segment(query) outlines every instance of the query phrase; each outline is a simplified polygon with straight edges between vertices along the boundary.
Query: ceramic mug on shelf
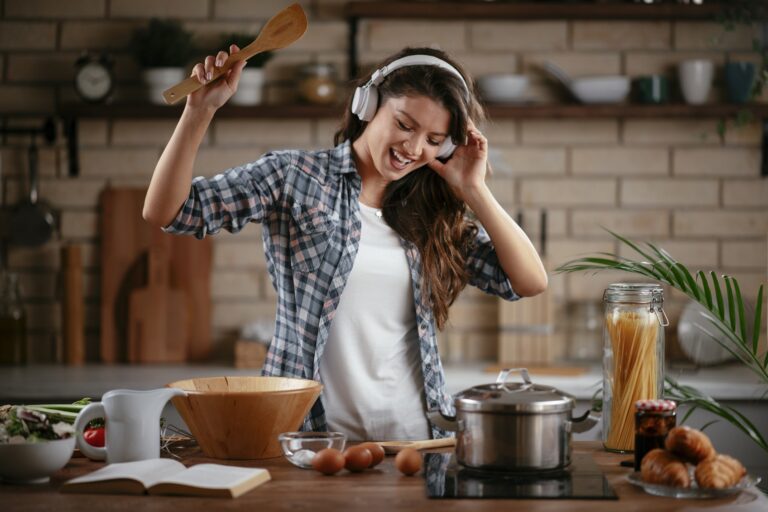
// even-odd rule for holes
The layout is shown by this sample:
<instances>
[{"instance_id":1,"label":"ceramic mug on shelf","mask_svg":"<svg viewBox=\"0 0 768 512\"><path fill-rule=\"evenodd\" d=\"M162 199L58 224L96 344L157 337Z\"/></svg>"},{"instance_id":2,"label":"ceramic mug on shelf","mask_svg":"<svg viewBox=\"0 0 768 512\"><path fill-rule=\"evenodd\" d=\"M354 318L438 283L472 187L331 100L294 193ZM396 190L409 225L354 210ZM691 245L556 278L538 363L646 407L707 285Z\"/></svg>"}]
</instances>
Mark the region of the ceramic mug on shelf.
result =
<instances>
[{"instance_id":1,"label":"ceramic mug on shelf","mask_svg":"<svg viewBox=\"0 0 768 512\"><path fill-rule=\"evenodd\" d=\"M643 104L660 104L667 103L669 96L669 88L667 76L662 75L648 75L636 78L634 82L636 96L638 101Z\"/></svg>"},{"instance_id":2,"label":"ceramic mug on shelf","mask_svg":"<svg viewBox=\"0 0 768 512\"><path fill-rule=\"evenodd\" d=\"M727 92L729 101L733 103L747 103L751 98L756 76L756 68L753 63L744 61L733 61L725 64L724 71Z\"/></svg>"},{"instance_id":3,"label":"ceramic mug on shelf","mask_svg":"<svg viewBox=\"0 0 768 512\"><path fill-rule=\"evenodd\" d=\"M710 91L714 74L714 62L706 59L691 59L680 62L678 66L678 73L682 94L687 104L695 105L702 104L707 101Z\"/></svg>"}]
</instances>

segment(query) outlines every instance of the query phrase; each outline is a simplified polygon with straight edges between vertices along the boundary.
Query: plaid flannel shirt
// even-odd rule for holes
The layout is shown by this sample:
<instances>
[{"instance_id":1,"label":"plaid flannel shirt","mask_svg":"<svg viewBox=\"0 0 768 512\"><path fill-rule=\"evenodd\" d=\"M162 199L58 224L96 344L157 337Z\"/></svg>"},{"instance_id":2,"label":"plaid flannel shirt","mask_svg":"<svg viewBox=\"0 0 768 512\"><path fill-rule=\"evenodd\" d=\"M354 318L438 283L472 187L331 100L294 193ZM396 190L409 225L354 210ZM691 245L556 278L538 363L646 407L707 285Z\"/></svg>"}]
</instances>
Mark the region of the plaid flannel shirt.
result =
<instances>
[{"instance_id":1,"label":"plaid flannel shirt","mask_svg":"<svg viewBox=\"0 0 768 512\"><path fill-rule=\"evenodd\" d=\"M361 224L358 199L361 189L361 179L352 160L351 143L347 141L330 150L314 151L287 150L268 153L256 161L228 170L209 179L198 177L193 180L189 197L172 223L164 229L171 233L193 235L201 239L222 229L236 233L249 222L261 222L268 271L278 297L274 332L262 374L319 380L319 363L340 296L353 265L361 236ZM455 414L452 398L445 390L444 373L438 353L434 317L423 288L420 252L413 243L401 239L411 273L427 410L439 409L446 414ZM471 284L486 292L511 300L518 299L500 265L488 234L481 228L467 262ZM303 430L326 430L322 395L305 419ZM433 425L433 437L444 437L446 433Z\"/></svg>"}]
</instances>

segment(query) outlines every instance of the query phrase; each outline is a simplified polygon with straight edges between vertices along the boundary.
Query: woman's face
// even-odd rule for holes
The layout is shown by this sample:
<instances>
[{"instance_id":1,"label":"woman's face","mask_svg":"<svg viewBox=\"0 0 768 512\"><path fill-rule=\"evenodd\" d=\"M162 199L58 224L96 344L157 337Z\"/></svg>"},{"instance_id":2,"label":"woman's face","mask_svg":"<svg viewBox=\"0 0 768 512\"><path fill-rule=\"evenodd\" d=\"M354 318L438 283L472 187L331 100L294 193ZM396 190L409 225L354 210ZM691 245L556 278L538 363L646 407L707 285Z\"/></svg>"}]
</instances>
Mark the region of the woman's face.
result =
<instances>
[{"instance_id":1,"label":"woman's face","mask_svg":"<svg viewBox=\"0 0 768 512\"><path fill-rule=\"evenodd\" d=\"M393 181L402 178L409 173L435 159L439 149L448 134L451 119L450 114L442 105L425 96L400 96L385 99L373 118L366 127L362 135L374 166L380 175L387 181Z\"/></svg>"}]
</instances>

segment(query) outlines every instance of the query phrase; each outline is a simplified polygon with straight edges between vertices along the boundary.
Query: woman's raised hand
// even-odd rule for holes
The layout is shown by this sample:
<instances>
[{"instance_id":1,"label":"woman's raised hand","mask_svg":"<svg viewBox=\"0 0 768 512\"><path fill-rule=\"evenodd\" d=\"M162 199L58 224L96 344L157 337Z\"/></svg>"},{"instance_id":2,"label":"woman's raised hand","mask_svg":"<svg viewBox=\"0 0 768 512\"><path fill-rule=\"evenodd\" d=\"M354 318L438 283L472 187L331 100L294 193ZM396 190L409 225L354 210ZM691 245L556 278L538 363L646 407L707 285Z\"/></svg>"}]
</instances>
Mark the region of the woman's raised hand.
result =
<instances>
[{"instance_id":1,"label":"woman's raised hand","mask_svg":"<svg viewBox=\"0 0 768 512\"><path fill-rule=\"evenodd\" d=\"M467 201L466 195L485 187L485 180L488 167L487 163L488 153L488 142L484 135L477 129L473 122L469 119L467 130L467 140L466 144L458 146L451 158L444 163L436 159L427 164L446 181L458 198Z\"/></svg>"},{"instance_id":2,"label":"woman's raised hand","mask_svg":"<svg viewBox=\"0 0 768 512\"><path fill-rule=\"evenodd\" d=\"M199 89L188 96L187 105L195 107L205 107L217 109L226 103L232 95L236 92L239 80L246 61L242 60L237 62L220 78L216 81ZM192 70L192 76L196 77L201 84L208 84L214 74L226 61L230 54L225 51L220 51L214 56L210 55L205 58L204 62L196 64ZM229 53L233 54L239 51L238 46L231 44Z\"/></svg>"}]
</instances>

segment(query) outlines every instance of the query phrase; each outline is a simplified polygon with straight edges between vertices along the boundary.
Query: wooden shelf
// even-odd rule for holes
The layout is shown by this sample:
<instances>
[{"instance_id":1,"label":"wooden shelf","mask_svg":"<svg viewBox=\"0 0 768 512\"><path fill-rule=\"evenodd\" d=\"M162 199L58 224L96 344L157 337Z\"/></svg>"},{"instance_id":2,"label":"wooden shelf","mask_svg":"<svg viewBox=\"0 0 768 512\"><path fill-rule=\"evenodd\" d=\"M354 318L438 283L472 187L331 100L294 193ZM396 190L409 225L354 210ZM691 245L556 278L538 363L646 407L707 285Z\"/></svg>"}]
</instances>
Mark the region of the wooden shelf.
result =
<instances>
[{"instance_id":1,"label":"wooden shelf","mask_svg":"<svg viewBox=\"0 0 768 512\"><path fill-rule=\"evenodd\" d=\"M662 119L667 118L708 118L731 117L743 110L748 110L757 118L763 118L768 117L768 104L716 104L698 105L676 104L654 105L624 104L609 105L557 104L527 104L517 105L487 104L486 108L491 119L521 118L654 118Z\"/></svg>"},{"instance_id":2,"label":"wooden shelf","mask_svg":"<svg viewBox=\"0 0 768 512\"><path fill-rule=\"evenodd\" d=\"M123 104L103 105L81 104L64 104L56 113L62 118L134 118L178 118L183 110L183 105ZM341 116L343 107L339 105L317 105L292 104L288 105L224 106L216 114L217 118L287 119L333 118Z\"/></svg>"},{"instance_id":3,"label":"wooden shelf","mask_svg":"<svg viewBox=\"0 0 768 512\"><path fill-rule=\"evenodd\" d=\"M645 20L714 20L716 15L721 12L724 6L717 3L706 3L702 5L670 4L596 3L587 4L532 2L525 3L472 1L460 2L417 1L411 2L395 1L397 2L349 2L345 8L345 13L348 18L451 19L517 19L521 20L544 19L588 19L595 20L618 19Z\"/></svg>"},{"instance_id":4,"label":"wooden shelf","mask_svg":"<svg viewBox=\"0 0 768 512\"><path fill-rule=\"evenodd\" d=\"M740 110L749 110L757 118L768 118L768 104L712 104L696 106L681 104L651 105L624 104L608 105L555 104L486 104L490 119L530 118L710 118L735 116ZM216 114L217 118L265 119L340 119L343 113L343 105L324 106L304 105L260 105L251 107L225 106ZM68 104L58 110L59 117L80 119L95 118L143 119L150 118L178 118L182 110L182 106L144 105L102 105Z\"/></svg>"}]
</instances>

